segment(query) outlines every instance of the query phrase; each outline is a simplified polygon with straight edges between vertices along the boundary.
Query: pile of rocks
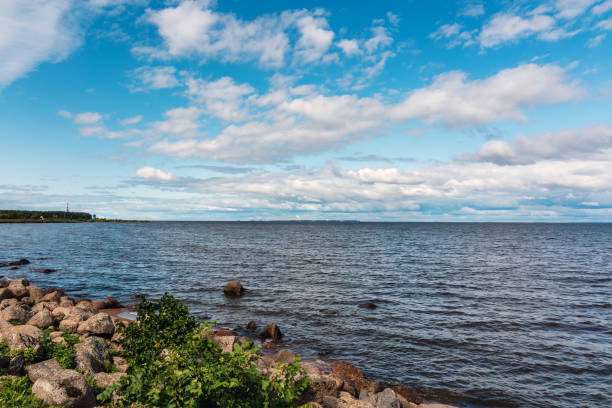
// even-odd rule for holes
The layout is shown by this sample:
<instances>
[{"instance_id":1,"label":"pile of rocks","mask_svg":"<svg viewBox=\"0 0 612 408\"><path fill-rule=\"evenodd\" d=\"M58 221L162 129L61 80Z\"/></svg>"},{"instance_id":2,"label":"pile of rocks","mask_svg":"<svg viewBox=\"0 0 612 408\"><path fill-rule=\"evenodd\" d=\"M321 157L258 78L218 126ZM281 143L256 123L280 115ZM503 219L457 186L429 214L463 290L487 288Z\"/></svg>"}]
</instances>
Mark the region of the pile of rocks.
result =
<instances>
[{"instance_id":1,"label":"pile of rocks","mask_svg":"<svg viewBox=\"0 0 612 408\"><path fill-rule=\"evenodd\" d=\"M52 342L65 343L64 333L70 333L79 337L81 341L76 346L76 369L63 369L55 358L26 366L23 355L17 355L11 359L0 355L0 367L6 368L9 375L20 376L26 374L32 383L32 393L49 405L64 407L92 407L96 404L93 393L85 379L85 374L91 374L99 386L110 386L125 374L128 367L124 359L110 356L110 349L120 349L120 338L115 332L115 323L107 313L101 312L89 300L76 300L64 295L63 291L53 288L44 290L38 287L30 285L27 279L21 278L10 282L0 281L0 343L7 344L9 354L14 355L21 350L32 350L40 358L44 357L42 339L44 334L41 329L51 329L49 336ZM119 305L111 300L97 306ZM104 370L114 366L118 371L109 374Z\"/></svg>"}]
</instances>

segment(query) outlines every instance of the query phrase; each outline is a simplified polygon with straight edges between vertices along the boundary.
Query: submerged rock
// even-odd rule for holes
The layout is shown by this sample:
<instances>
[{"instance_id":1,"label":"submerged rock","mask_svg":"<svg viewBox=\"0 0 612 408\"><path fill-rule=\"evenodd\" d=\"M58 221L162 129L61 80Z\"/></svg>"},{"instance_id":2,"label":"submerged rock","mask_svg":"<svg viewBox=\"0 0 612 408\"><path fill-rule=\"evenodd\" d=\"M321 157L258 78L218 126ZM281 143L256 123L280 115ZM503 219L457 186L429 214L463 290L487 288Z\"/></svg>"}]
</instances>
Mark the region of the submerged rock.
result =
<instances>
[{"instance_id":1,"label":"submerged rock","mask_svg":"<svg viewBox=\"0 0 612 408\"><path fill-rule=\"evenodd\" d=\"M372 309L371 310L378 308L376 307L378 306L374 303L369 301L367 302L362 303L357 307L362 308Z\"/></svg>"},{"instance_id":2,"label":"submerged rock","mask_svg":"<svg viewBox=\"0 0 612 408\"><path fill-rule=\"evenodd\" d=\"M242 295L244 291L244 288L240 282L236 281L232 281L227 283L224 287L224 293L226 296L230 296L237 297Z\"/></svg>"},{"instance_id":3,"label":"submerged rock","mask_svg":"<svg viewBox=\"0 0 612 408\"><path fill-rule=\"evenodd\" d=\"M30 261L24 258L21 258L21 259L17 261L1 262L0 263L0 267L19 266L21 266L26 265L30 263Z\"/></svg>"}]
</instances>

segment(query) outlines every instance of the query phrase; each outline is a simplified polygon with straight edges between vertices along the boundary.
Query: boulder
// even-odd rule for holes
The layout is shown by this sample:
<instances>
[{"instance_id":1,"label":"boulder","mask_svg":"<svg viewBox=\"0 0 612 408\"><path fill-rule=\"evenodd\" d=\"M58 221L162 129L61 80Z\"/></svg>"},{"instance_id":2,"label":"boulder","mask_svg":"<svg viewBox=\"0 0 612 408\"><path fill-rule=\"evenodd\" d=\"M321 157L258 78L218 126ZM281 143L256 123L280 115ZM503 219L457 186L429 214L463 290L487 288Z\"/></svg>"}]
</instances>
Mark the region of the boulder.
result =
<instances>
[{"instance_id":1,"label":"boulder","mask_svg":"<svg viewBox=\"0 0 612 408\"><path fill-rule=\"evenodd\" d=\"M27 296L21 298L21 303L28 306L28 307L32 307L35 303L35 302L31 297Z\"/></svg>"},{"instance_id":2,"label":"boulder","mask_svg":"<svg viewBox=\"0 0 612 408\"><path fill-rule=\"evenodd\" d=\"M349 394L345 392L341 392L338 397L327 396L322 399L322 406L326 408L379 408L367 401L358 400Z\"/></svg>"},{"instance_id":3,"label":"boulder","mask_svg":"<svg viewBox=\"0 0 612 408\"><path fill-rule=\"evenodd\" d=\"M41 301L37 303L36 303L31 309L33 313L36 313L44 309L48 310L53 311L58 307L58 303L52 302Z\"/></svg>"},{"instance_id":4,"label":"boulder","mask_svg":"<svg viewBox=\"0 0 612 408\"><path fill-rule=\"evenodd\" d=\"M113 309L122 308L124 307L117 299L113 297L108 297L104 302L104 308L107 309Z\"/></svg>"},{"instance_id":5,"label":"boulder","mask_svg":"<svg viewBox=\"0 0 612 408\"><path fill-rule=\"evenodd\" d=\"M21 258L21 259L17 261L1 262L0 263L0 267L17 266L21 266L26 265L30 263L30 261L24 258Z\"/></svg>"},{"instance_id":6,"label":"boulder","mask_svg":"<svg viewBox=\"0 0 612 408\"><path fill-rule=\"evenodd\" d=\"M257 325L256 322L251 320L247 323L246 328L248 330L255 330L257 329Z\"/></svg>"},{"instance_id":7,"label":"boulder","mask_svg":"<svg viewBox=\"0 0 612 408\"><path fill-rule=\"evenodd\" d=\"M39 302L42 298L44 295L44 293L42 289L36 286L31 285L26 287L28 291L29 295L35 302Z\"/></svg>"},{"instance_id":8,"label":"boulder","mask_svg":"<svg viewBox=\"0 0 612 408\"><path fill-rule=\"evenodd\" d=\"M98 337L93 336L87 338L82 342L76 345L76 361L77 369L84 373L91 373L91 374L104 371L105 364L112 364L108 346L104 340Z\"/></svg>"},{"instance_id":9,"label":"boulder","mask_svg":"<svg viewBox=\"0 0 612 408\"><path fill-rule=\"evenodd\" d=\"M333 374L328 374L318 367L311 364L302 363L302 367L311 380L311 383L299 399L303 403L310 401L317 401L321 402L326 396L337 398L344 385L344 381L339 377Z\"/></svg>"},{"instance_id":10,"label":"boulder","mask_svg":"<svg viewBox=\"0 0 612 408\"><path fill-rule=\"evenodd\" d=\"M9 283L9 287L13 285L22 286L29 286L29 282L27 278L23 277L21 278L14 279Z\"/></svg>"},{"instance_id":11,"label":"boulder","mask_svg":"<svg viewBox=\"0 0 612 408\"><path fill-rule=\"evenodd\" d=\"M35 314L26 324L36 326L40 328L45 329L54 324L54 319L52 313L48 310L45 309Z\"/></svg>"},{"instance_id":12,"label":"boulder","mask_svg":"<svg viewBox=\"0 0 612 408\"><path fill-rule=\"evenodd\" d=\"M105 307L105 302L103 301L93 301L92 304L93 307L98 310L106 308Z\"/></svg>"},{"instance_id":13,"label":"boulder","mask_svg":"<svg viewBox=\"0 0 612 408\"><path fill-rule=\"evenodd\" d=\"M271 323L264 327L260 334L260 338L263 340L270 339L274 342L279 342L281 339L283 335L278 326L274 323Z\"/></svg>"},{"instance_id":14,"label":"boulder","mask_svg":"<svg viewBox=\"0 0 612 408\"><path fill-rule=\"evenodd\" d=\"M279 350L274 357L275 362L288 364L292 363L296 361L296 356L292 351L288 350Z\"/></svg>"},{"instance_id":15,"label":"boulder","mask_svg":"<svg viewBox=\"0 0 612 408\"><path fill-rule=\"evenodd\" d=\"M20 279L18 280L11 281L11 282L7 288L9 291L13 293L14 297L20 299L26 296L28 296L28 290L26 286L22 283L23 281L27 282L28 281L24 279Z\"/></svg>"},{"instance_id":16,"label":"boulder","mask_svg":"<svg viewBox=\"0 0 612 408\"><path fill-rule=\"evenodd\" d=\"M122 372L109 373L101 372L93 375L97 386L104 387L109 387L116 383L120 378L126 375L126 373Z\"/></svg>"},{"instance_id":17,"label":"boulder","mask_svg":"<svg viewBox=\"0 0 612 408\"><path fill-rule=\"evenodd\" d=\"M362 388L366 388L367 385L365 377L361 371L356 367L350 363L339 361L333 361L331 365L332 374L333 373L343 378L352 382L356 389L358 393Z\"/></svg>"},{"instance_id":18,"label":"boulder","mask_svg":"<svg viewBox=\"0 0 612 408\"><path fill-rule=\"evenodd\" d=\"M75 333L77 331L79 324L82 321L77 317L69 317L67 318L66 318L60 322L58 327L60 331L71 333Z\"/></svg>"},{"instance_id":19,"label":"boulder","mask_svg":"<svg viewBox=\"0 0 612 408\"><path fill-rule=\"evenodd\" d=\"M0 354L0 369L4 369L8 367L11 359L7 356Z\"/></svg>"},{"instance_id":20,"label":"boulder","mask_svg":"<svg viewBox=\"0 0 612 408\"><path fill-rule=\"evenodd\" d=\"M28 321L31 316L31 312L23 307L21 304L14 304L0 310L0 319L2 319L11 322L15 322L19 323L24 324Z\"/></svg>"},{"instance_id":21,"label":"boulder","mask_svg":"<svg viewBox=\"0 0 612 408\"><path fill-rule=\"evenodd\" d=\"M34 326L28 325L22 325L20 326L13 326L7 330L3 330L2 333L1 340L6 343L11 351L19 350L32 349L37 353L42 353L40 340L43 334L42 330Z\"/></svg>"},{"instance_id":22,"label":"boulder","mask_svg":"<svg viewBox=\"0 0 612 408\"><path fill-rule=\"evenodd\" d=\"M68 317L72 310L73 309L69 307L65 307L59 306L52 309L51 308L53 317L56 321L60 321ZM47 303L49 302L42 303L38 303L35 307L40 305L51 304L53 303ZM32 310L35 311L34 307Z\"/></svg>"},{"instance_id":23,"label":"boulder","mask_svg":"<svg viewBox=\"0 0 612 408\"><path fill-rule=\"evenodd\" d=\"M99 313L82 322L78 326L77 332L81 334L86 333L99 336L104 336L110 338L113 336L115 329L113 322L109 315L105 313Z\"/></svg>"},{"instance_id":24,"label":"boulder","mask_svg":"<svg viewBox=\"0 0 612 408\"><path fill-rule=\"evenodd\" d=\"M11 291L7 288L0 288L0 301L7 299L13 298L15 297L12 291Z\"/></svg>"},{"instance_id":25,"label":"boulder","mask_svg":"<svg viewBox=\"0 0 612 408\"><path fill-rule=\"evenodd\" d=\"M41 301L45 301L58 303L59 304L62 293L56 290L51 292L44 295L41 299Z\"/></svg>"},{"instance_id":26,"label":"boulder","mask_svg":"<svg viewBox=\"0 0 612 408\"><path fill-rule=\"evenodd\" d=\"M34 364L28 365L25 369L27 373L29 380L33 383L37 381L38 379L51 377L57 372L63 370L63 369L60 365L56 359L50 359L45 361Z\"/></svg>"},{"instance_id":27,"label":"boulder","mask_svg":"<svg viewBox=\"0 0 612 408\"><path fill-rule=\"evenodd\" d=\"M25 364L25 360L23 356L21 355L17 355L11 359L9 365L7 369L7 374L15 376L22 376L24 373Z\"/></svg>"},{"instance_id":28,"label":"boulder","mask_svg":"<svg viewBox=\"0 0 612 408\"><path fill-rule=\"evenodd\" d=\"M92 391L89 387L83 375L74 370L60 370L54 372L52 376L38 379L32 387L32 393L38 398L50 405L69 408L90 408L95 406L95 399Z\"/></svg>"},{"instance_id":29,"label":"boulder","mask_svg":"<svg viewBox=\"0 0 612 408\"><path fill-rule=\"evenodd\" d=\"M424 401L417 390L411 387L404 385L397 385L392 387L392 390L403 397L408 401L416 404L420 404Z\"/></svg>"},{"instance_id":30,"label":"boulder","mask_svg":"<svg viewBox=\"0 0 612 408\"><path fill-rule=\"evenodd\" d=\"M366 390L362 390L359 397L360 401L364 401L369 403L377 408L417 408L417 405L408 401L400 395L395 392L390 388L385 388L383 391L376 394L371 394Z\"/></svg>"},{"instance_id":31,"label":"boulder","mask_svg":"<svg viewBox=\"0 0 612 408\"><path fill-rule=\"evenodd\" d=\"M221 348L222 352L231 353L233 352L234 346L234 345L237 341L237 337L235 336L214 336L213 338L213 342Z\"/></svg>"},{"instance_id":32,"label":"boulder","mask_svg":"<svg viewBox=\"0 0 612 408\"><path fill-rule=\"evenodd\" d=\"M65 297L61 297L63 298L60 300L59 306L68 308L74 306L74 302L73 300L68 298L64 299L62 299Z\"/></svg>"},{"instance_id":33,"label":"boulder","mask_svg":"<svg viewBox=\"0 0 612 408\"><path fill-rule=\"evenodd\" d=\"M231 296L235 297L243 295L244 289L241 283L237 281L229 281L224 287L224 294L227 296Z\"/></svg>"},{"instance_id":34,"label":"boulder","mask_svg":"<svg viewBox=\"0 0 612 408\"><path fill-rule=\"evenodd\" d=\"M275 371L277 367L276 363L273 359L269 357L263 356L253 362L257 370L261 375L270 377Z\"/></svg>"}]
</instances>

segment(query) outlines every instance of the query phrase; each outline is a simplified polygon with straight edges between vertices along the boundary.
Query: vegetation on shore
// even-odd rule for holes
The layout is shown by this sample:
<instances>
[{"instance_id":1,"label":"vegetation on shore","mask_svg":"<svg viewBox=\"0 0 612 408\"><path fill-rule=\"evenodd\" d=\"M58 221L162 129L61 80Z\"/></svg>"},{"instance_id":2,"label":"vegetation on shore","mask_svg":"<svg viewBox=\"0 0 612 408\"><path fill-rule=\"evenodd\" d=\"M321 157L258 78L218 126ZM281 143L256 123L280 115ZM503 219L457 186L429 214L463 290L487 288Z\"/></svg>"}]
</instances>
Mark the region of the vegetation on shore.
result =
<instances>
[{"instance_id":1,"label":"vegetation on shore","mask_svg":"<svg viewBox=\"0 0 612 408\"><path fill-rule=\"evenodd\" d=\"M96 216L86 212L49 211L8 210L0 210L0 223L64 223L87 222L148 222L146 221L97 218Z\"/></svg>"}]
</instances>

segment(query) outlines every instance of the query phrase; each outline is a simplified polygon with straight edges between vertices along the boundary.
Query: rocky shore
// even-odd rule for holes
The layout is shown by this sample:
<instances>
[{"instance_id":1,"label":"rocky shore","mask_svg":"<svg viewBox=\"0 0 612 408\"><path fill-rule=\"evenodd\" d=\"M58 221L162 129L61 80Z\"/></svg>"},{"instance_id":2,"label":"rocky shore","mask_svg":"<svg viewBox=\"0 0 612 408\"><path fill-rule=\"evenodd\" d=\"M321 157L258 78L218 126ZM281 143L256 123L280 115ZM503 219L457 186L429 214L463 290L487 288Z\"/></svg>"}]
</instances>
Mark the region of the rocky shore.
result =
<instances>
[{"instance_id":1,"label":"rocky shore","mask_svg":"<svg viewBox=\"0 0 612 408\"><path fill-rule=\"evenodd\" d=\"M127 309L113 299L101 300L73 299L61 289L53 288L43 289L33 285L25 278L10 280L0 280L0 353L1 387L8 386L10 379L26 378L33 396L51 406L83 408L113 405L98 405L95 394L106 387L110 387L128 373L129 365L121 355L123 338L117 327L134 322L122 317ZM298 406L333 408L444 408L448 405L424 402L417 391L405 385L389 384L366 378L358 368L348 362L309 360L301 363L302 370L310 379L310 383L301 395ZM258 333L266 351L254 363L259 373L272 378L283 365L295 362L297 357L293 352L282 348L280 327L271 322ZM233 353L236 346L252 341L231 330L213 329L211 337L223 352ZM237 282L231 282L224 289L227 296L241 296L245 289ZM256 328L255 322L249 322L251 332ZM0 399L0 406L10 406Z\"/></svg>"}]
</instances>

